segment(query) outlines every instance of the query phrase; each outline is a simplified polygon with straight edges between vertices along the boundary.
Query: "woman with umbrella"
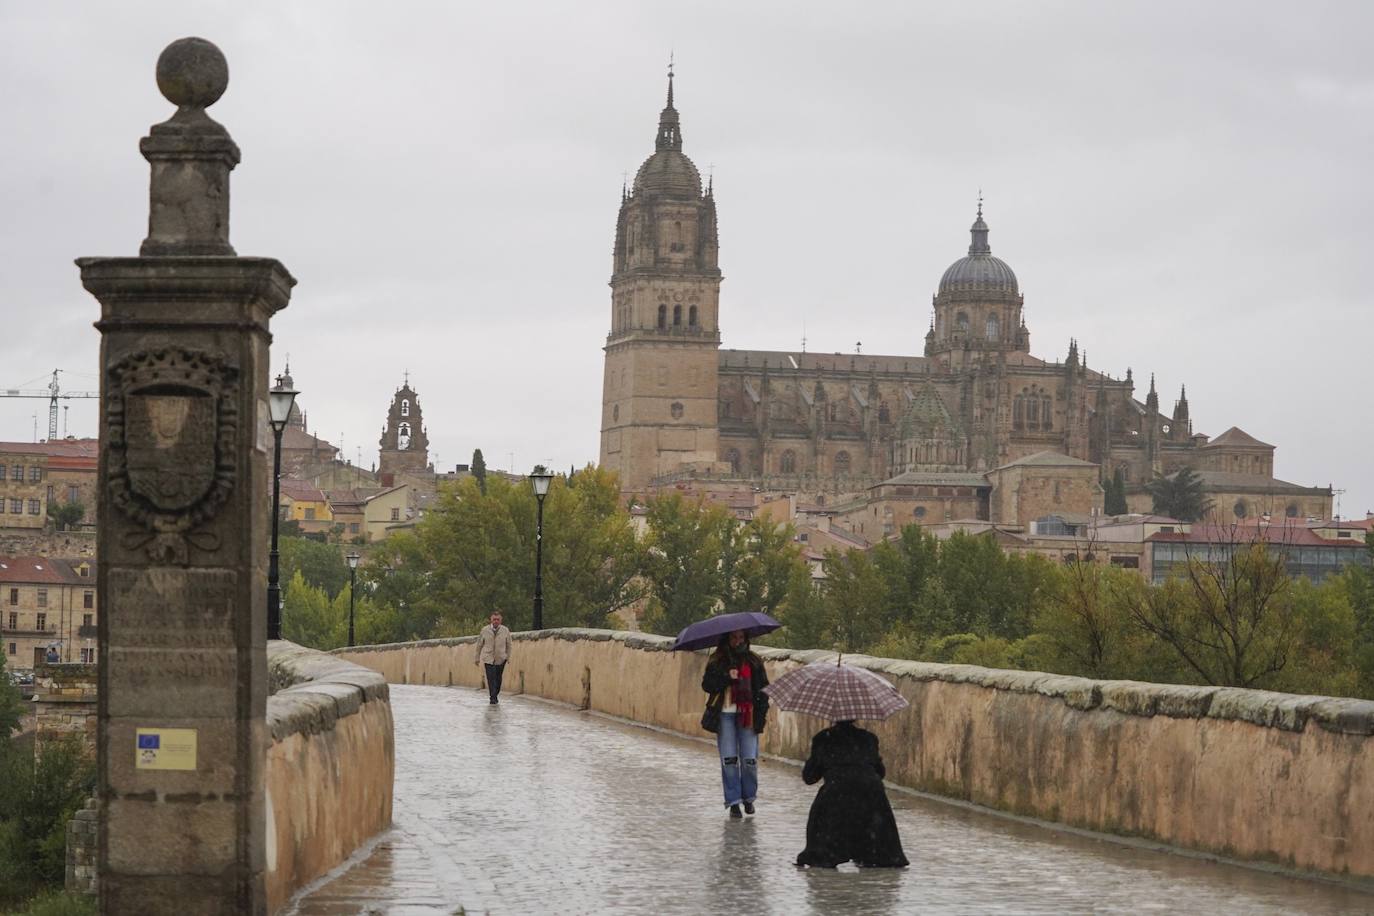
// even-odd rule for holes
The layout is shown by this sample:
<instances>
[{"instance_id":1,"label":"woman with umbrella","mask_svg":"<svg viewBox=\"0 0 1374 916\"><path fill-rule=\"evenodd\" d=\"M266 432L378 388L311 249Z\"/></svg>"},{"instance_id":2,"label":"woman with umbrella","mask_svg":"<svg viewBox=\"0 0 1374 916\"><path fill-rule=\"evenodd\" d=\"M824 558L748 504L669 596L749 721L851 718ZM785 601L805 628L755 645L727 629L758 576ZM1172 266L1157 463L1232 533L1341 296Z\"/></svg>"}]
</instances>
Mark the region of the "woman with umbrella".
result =
<instances>
[{"instance_id":1,"label":"woman with umbrella","mask_svg":"<svg viewBox=\"0 0 1374 916\"><path fill-rule=\"evenodd\" d=\"M786 674L768 691L782 709L804 712L833 720L835 724L815 735L801 776L808 786L824 780L809 812L806 847L795 859L798 866L834 867L851 860L861 867L904 867L908 864L883 783L885 772L876 735L853 724L858 718L885 718L908 704L886 680L864 669L837 663L815 663Z\"/></svg>"},{"instance_id":2,"label":"woman with umbrella","mask_svg":"<svg viewBox=\"0 0 1374 916\"><path fill-rule=\"evenodd\" d=\"M770 700L764 689L769 683L762 659L750 649L749 636L768 632L781 626L776 620L761 613L747 612L717 616L691 625L680 633L673 649L703 648L714 643L716 647L708 661L701 686L708 696L701 723L703 728L716 733L725 803L731 818L742 818L744 813L754 814L758 780L758 735L764 730Z\"/></svg>"}]
</instances>

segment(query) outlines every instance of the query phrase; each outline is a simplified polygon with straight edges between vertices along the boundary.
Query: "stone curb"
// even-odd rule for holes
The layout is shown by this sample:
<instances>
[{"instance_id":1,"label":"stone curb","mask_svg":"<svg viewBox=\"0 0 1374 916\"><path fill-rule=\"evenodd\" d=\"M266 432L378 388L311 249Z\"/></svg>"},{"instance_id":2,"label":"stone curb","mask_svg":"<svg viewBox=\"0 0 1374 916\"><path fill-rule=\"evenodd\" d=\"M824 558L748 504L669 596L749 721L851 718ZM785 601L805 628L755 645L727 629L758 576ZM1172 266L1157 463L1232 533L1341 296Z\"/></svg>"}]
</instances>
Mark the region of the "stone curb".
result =
<instances>
[{"instance_id":1,"label":"stone curb","mask_svg":"<svg viewBox=\"0 0 1374 916\"><path fill-rule=\"evenodd\" d=\"M1292 732L1302 732L1310 720L1331 733L1374 736L1374 700L1296 695L1241 688L1162 684L1128 681L1105 681L1033 671L991 669L968 665L943 664L845 654L844 662L900 678L971 685L1017 693L1032 693L1058 698L1075 710L1103 709L1131 716L1236 720ZM548 638L572 641L618 641L642 651L671 651L672 638L636 632L581 628L564 628L533 632L525 631L512 634L517 642ZM363 653L401 649L469 645L477 640L476 635L333 650L335 654ZM755 648L765 660L803 664L836 659L834 651L781 649L761 646Z\"/></svg>"}]
</instances>

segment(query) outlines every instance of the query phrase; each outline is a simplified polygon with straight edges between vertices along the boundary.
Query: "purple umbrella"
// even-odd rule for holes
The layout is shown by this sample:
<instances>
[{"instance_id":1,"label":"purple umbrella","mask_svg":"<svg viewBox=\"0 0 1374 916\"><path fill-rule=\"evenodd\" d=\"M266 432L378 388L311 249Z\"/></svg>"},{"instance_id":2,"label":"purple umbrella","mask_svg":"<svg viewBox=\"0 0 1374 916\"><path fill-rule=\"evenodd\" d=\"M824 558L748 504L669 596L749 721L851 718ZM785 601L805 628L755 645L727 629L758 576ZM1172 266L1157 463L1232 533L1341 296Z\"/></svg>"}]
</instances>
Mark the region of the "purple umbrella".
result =
<instances>
[{"instance_id":1,"label":"purple umbrella","mask_svg":"<svg viewBox=\"0 0 1374 916\"><path fill-rule=\"evenodd\" d=\"M738 612L711 617L689 625L680 632L672 649L676 651L716 647L722 636L741 629L750 637L761 635L780 628L782 624L770 616L760 612Z\"/></svg>"}]
</instances>

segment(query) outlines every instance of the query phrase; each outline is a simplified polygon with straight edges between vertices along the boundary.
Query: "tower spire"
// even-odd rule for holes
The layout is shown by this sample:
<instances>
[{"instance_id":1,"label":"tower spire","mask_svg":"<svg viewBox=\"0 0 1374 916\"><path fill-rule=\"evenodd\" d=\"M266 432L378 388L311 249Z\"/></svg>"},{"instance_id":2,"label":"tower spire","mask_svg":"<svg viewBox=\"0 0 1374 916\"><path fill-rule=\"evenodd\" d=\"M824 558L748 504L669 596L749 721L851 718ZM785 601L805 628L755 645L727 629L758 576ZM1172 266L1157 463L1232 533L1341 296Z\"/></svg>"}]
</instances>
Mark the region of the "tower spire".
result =
<instances>
[{"instance_id":1,"label":"tower spire","mask_svg":"<svg viewBox=\"0 0 1374 916\"><path fill-rule=\"evenodd\" d=\"M968 251L969 255L989 255L991 252L988 240L989 229L983 218L983 195L979 188L977 213L975 221L971 228L972 240Z\"/></svg>"},{"instance_id":2,"label":"tower spire","mask_svg":"<svg viewBox=\"0 0 1374 916\"><path fill-rule=\"evenodd\" d=\"M681 151L682 145L679 116L674 106L674 66L671 52L668 72L668 85L666 106L661 112L656 141L656 150L672 150Z\"/></svg>"}]
</instances>

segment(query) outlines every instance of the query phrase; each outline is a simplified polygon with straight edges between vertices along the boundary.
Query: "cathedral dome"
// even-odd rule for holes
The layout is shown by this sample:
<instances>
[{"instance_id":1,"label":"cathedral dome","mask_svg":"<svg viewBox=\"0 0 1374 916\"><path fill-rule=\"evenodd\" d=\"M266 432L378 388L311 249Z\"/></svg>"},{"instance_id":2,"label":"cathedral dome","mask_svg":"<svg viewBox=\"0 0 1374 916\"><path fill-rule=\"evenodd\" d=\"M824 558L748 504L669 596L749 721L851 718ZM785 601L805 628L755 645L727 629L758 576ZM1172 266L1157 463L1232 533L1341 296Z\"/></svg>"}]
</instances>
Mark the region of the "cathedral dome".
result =
<instances>
[{"instance_id":1,"label":"cathedral dome","mask_svg":"<svg viewBox=\"0 0 1374 916\"><path fill-rule=\"evenodd\" d=\"M991 255L988 239L989 228L983 219L980 201L976 220L971 228L972 241L967 256L953 263L945 272L939 284L939 292L972 292L1001 293L1014 295L1018 293L1018 282L1012 269L1002 260Z\"/></svg>"},{"instance_id":2,"label":"cathedral dome","mask_svg":"<svg viewBox=\"0 0 1374 916\"><path fill-rule=\"evenodd\" d=\"M698 169L682 151L682 139L679 114L674 107L672 73L670 68L666 107L661 112L656 139L656 150L639 168L634 181L635 193L646 192L671 197L696 199L702 196L702 183Z\"/></svg>"},{"instance_id":3,"label":"cathedral dome","mask_svg":"<svg viewBox=\"0 0 1374 916\"><path fill-rule=\"evenodd\" d=\"M688 157L678 150L660 149L646 159L637 172L634 182L635 193L648 192L670 197L688 197L694 199L701 197L702 185L699 171Z\"/></svg>"}]
</instances>

